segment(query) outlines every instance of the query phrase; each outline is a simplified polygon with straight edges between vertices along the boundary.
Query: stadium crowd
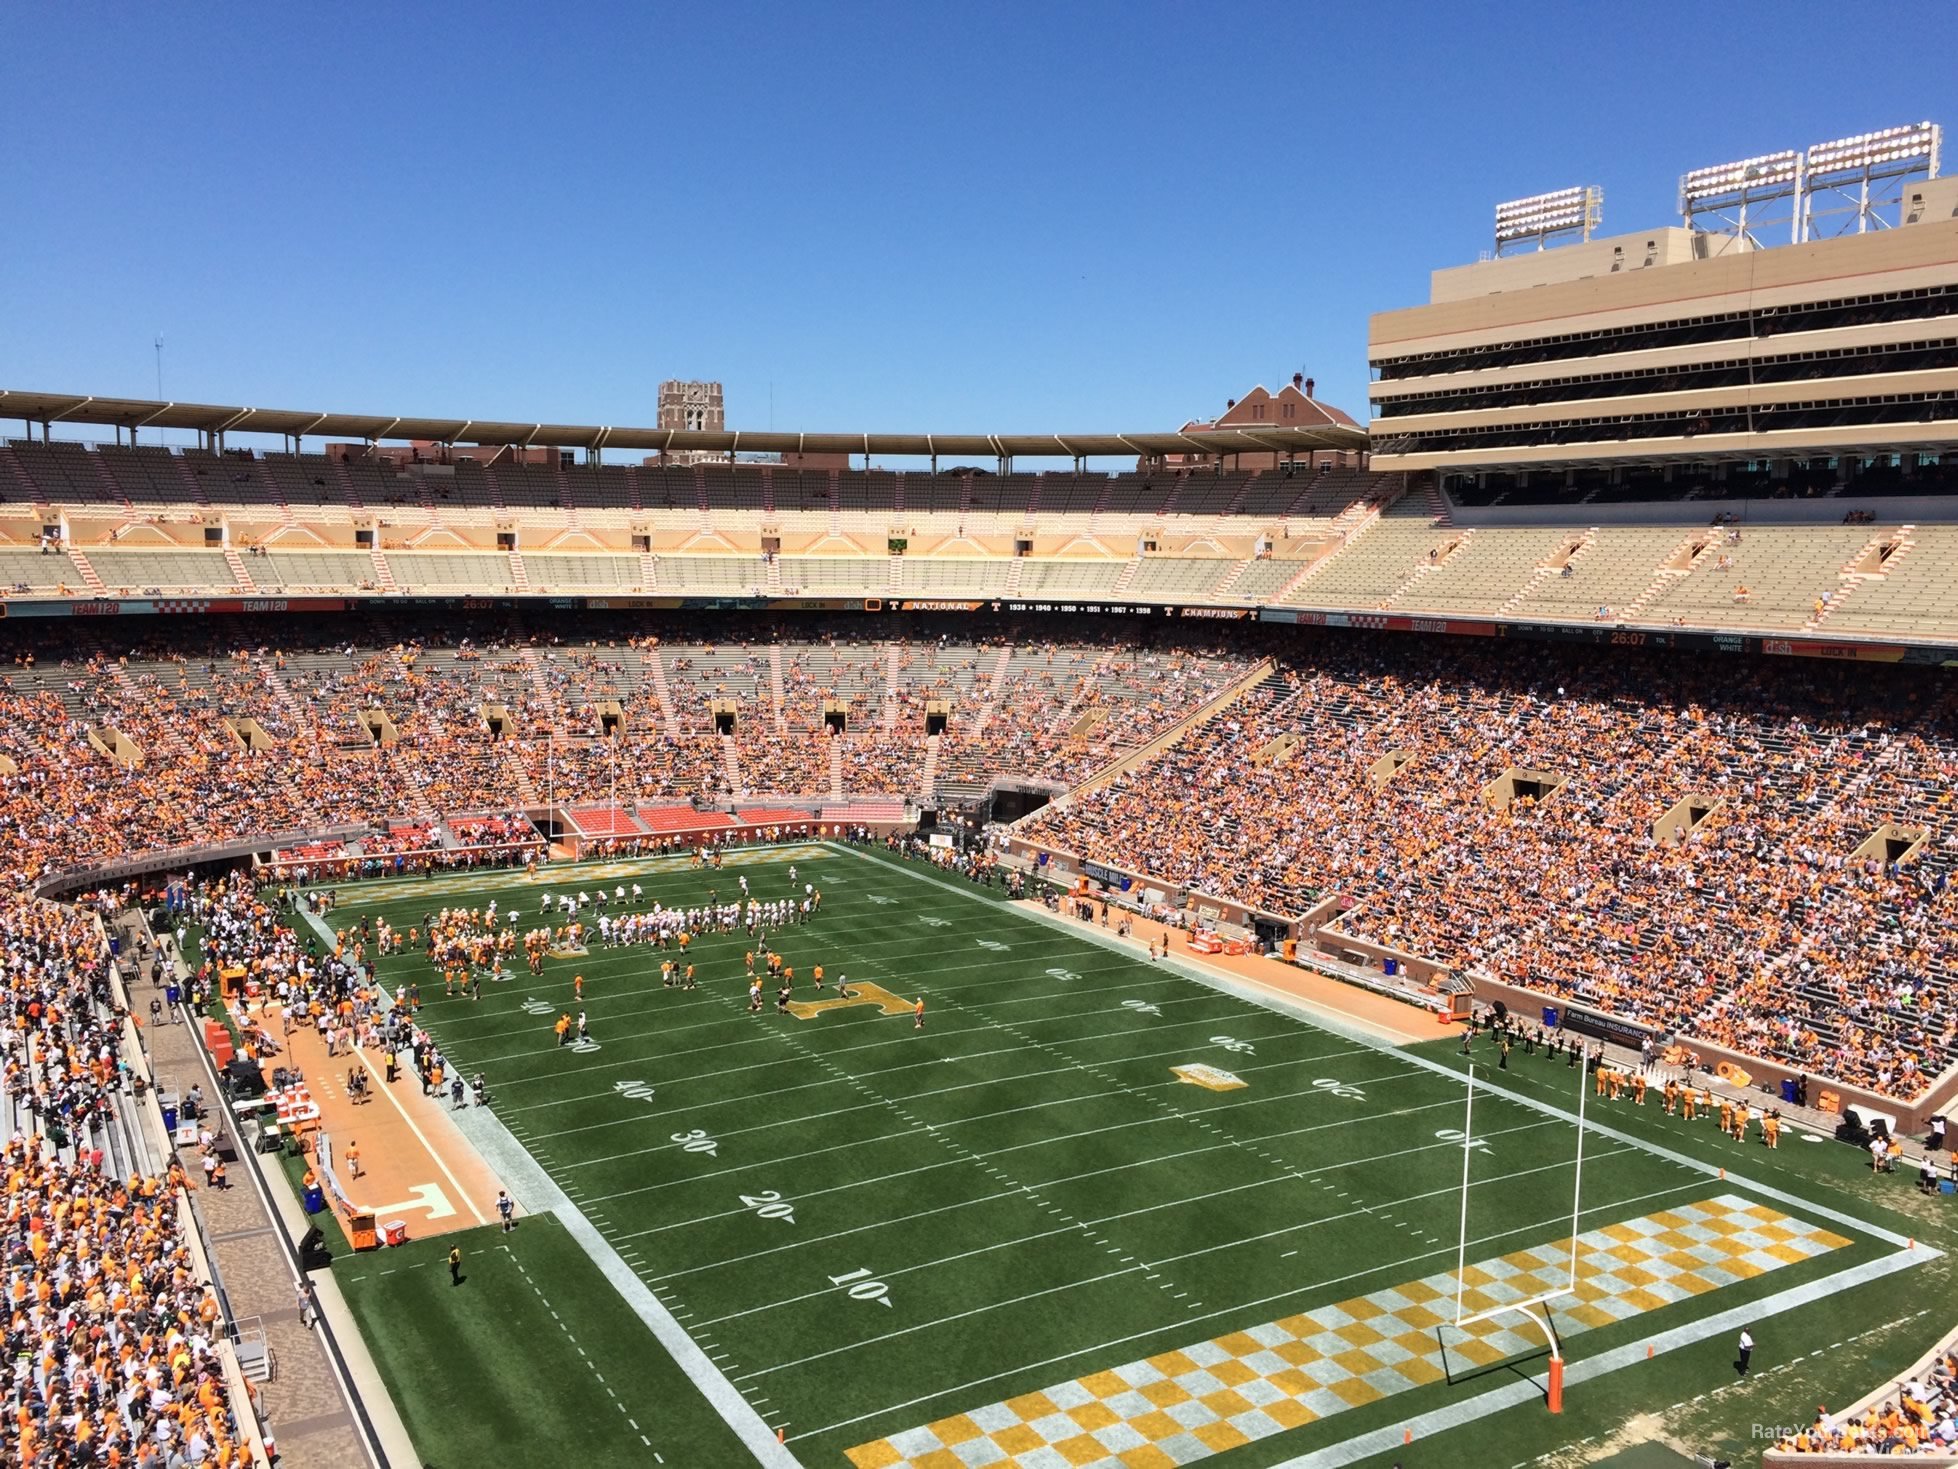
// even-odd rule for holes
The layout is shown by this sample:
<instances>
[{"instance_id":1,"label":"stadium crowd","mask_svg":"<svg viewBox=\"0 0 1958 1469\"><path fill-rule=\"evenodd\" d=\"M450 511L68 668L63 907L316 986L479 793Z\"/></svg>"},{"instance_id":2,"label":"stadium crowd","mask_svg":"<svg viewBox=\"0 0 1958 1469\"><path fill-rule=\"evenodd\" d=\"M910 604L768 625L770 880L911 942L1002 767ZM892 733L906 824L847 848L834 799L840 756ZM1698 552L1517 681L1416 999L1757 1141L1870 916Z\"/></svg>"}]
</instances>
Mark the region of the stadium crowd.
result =
<instances>
[{"instance_id":1,"label":"stadium crowd","mask_svg":"<svg viewBox=\"0 0 1958 1469\"><path fill-rule=\"evenodd\" d=\"M1650 697L1652 666L1622 658L1567 658L1545 671L1458 649L1346 641L1298 657L1225 712L1143 765L1040 815L1027 834L1045 844L1324 927L1396 951L1555 993L1897 1096L1913 1096L1958 1053L1958 928L1950 922L1947 889L1958 840L1951 823L1953 739L1947 707L1929 708L1866 671L1676 667L1664 702ZM1885 821L1906 821L1929 832L1924 852L1907 865L1854 852ZM1665 836L1653 829L1690 795L1706 818ZM1536 787L1503 805L1486 798L1518 771Z\"/></svg>"},{"instance_id":2,"label":"stadium crowd","mask_svg":"<svg viewBox=\"0 0 1958 1469\"><path fill-rule=\"evenodd\" d=\"M1489 973L1897 1096L1911 1096L1958 1055L1958 945L1947 882L1958 847L1958 695L1895 670L1673 665L1580 652L1538 662L1406 639L1329 638L1176 628L1034 640L1013 624L960 623L957 638L910 633L877 641L776 627L733 649L594 624L539 637L512 622L456 616L405 642L380 623L266 624L276 639L242 648L231 627L189 622L109 648L87 627L20 642L0 688L0 822L19 882L136 853L245 835L371 824L367 838L324 837L296 849L318 865L531 859L541 843L514 807L549 789L568 805L721 796L735 771L747 789L816 795L904 791L1009 773L1072 783L1169 729L1275 652L1280 660L1238 702L1133 769L1046 811L1029 830L1051 845L1285 915L1308 915L1323 931ZM126 1093L105 956L85 913L21 896L0 912L0 1083L21 1130L6 1146L11 1446L21 1462L233 1463L244 1453L212 1354L213 1303L189 1270L180 1195L186 1176L113 1178L91 1140ZM346 1017L355 1042L403 1019L338 956L311 952L270 896L241 881L196 890L206 966L243 964L291 1015ZM1892 1408L1810 1431L1811 1445L1908 1443L1949 1425L1950 1361ZM942 699L948 723L934 753L922 717ZM742 711L731 736L714 729L710 698ZM664 848L660 835L621 837L619 850ZM825 703L845 711L845 733L827 732ZM599 733L616 700L616 739Z\"/></svg>"},{"instance_id":3,"label":"stadium crowd","mask_svg":"<svg viewBox=\"0 0 1958 1469\"><path fill-rule=\"evenodd\" d=\"M7 1424L0 1462L32 1466L102 1464L231 1466L250 1462L217 1357L219 1305L194 1268L182 1195L192 1182L174 1161L166 1176L117 1173L102 1144L133 1084L120 1056L119 1032L125 1020L111 985L109 960L87 911L21 897L0 912L0 1065L13 1126L0 1158L5 1197L0 1239L8 1276L4 1384Z\"/></svg>"},{"instance_id":4,"label":"stadium crowd","mask_svg":"<svg viewBox=\"0 0 1958 1469\"><path fill-rule=\"evenodd\" d=\"M1923 1371L1896 1385L1894 1398L1888 1394L1856 1414L1831 1415L1825 1406L1819 1408L1812 1424L1776 1441L1775 1450L1780 1453L1873 1456L1949 1455L1958 1452L1958 1343L1948 1343Z\"/></svg>"},{"instance_id":5,"label":"stadium crowd","mask_svg":"<svg viewBox=\"0 0 1958 1469\"><path fill-rule=\"evenodd\" d=\"M1649 659L1572 651L1550 662L1403 639L1330 638L1308 645L1298 633L1266 681L1148 761L1034 821L1037 839L1384 947L1579 998L1638 1019L1899 1095L1911 1095L1958 1050L1949 986L1958 950L1947 907L1958 749L1951 711L1901 671L1670 664L1660 698ZM281 645L239 649L221 625L173 628L169 644L111 657L89 628L20 656L0 695L0 818L27 873L238 833L319 828L355 820L393 828L362 854L434 851L437 812L497 813L550 796L572 806L723 800L736 779L747 792L825 798L979 785L1002 773L1072 783L1161 733L1256 666L1268 629L1090 629L1069 642L1026 638L1027 626L978 620L872 641L847 624L756 624L742 643L701 643L599 619L539 637L507 618L455 615L405 641L380 623L276 624ZM1929 841L1913 862L1851 854L1886 821L1926 829ZM1540 788L1495 805L1483 793L1513 771L1541 774ZM944 699L948 722L935 752L921 726L925 704ZM226 722L243 718L271 738L245 750ZM715 732L711 699L739 708L732 736ZM844 734L826 732L826 701L846 711ZM1673 808L1690 795L1705 819L1686 823ZM616 700L617 738L596 733Z\"/></svg>"}]
</instances>

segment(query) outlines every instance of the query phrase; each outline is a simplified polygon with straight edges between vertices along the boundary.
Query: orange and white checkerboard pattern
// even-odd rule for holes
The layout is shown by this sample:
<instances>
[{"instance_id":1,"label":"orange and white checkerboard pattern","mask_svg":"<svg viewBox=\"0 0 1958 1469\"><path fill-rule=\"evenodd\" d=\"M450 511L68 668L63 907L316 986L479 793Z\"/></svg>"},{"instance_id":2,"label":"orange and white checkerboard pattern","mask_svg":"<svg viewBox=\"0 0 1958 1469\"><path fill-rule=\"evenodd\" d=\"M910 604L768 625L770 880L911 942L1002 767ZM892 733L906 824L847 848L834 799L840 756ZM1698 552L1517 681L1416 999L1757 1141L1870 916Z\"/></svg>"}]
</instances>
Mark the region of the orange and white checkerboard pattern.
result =
<instances>
[{"instance_id":1,"label":"orange and white checkerboard pattern","mask_svg":"<svg viewBox=\"0 0 1958 1469\"><path fill-rule=\"evenodd\" d=\"M1098 1372L923 1425L847 1451L856 1469L1070 1469L1091 1464L1160 1469L1186 1464L1445 1377L1436 1328L1455 1319L1456 1275L1447 1272ZM1709 1292L1849 1245L1842 1236L1731 1194L1589 1231L1578 1239L1576 1288L1554 1308L1565 1337ZM1571 1245L1566 1239L1470 1266L1463 1273L1463 1309L1474 1313L1555 1290L1565 1284ZM1540 1349L1543 1343L1513 1329L1514 1317L1444 1331L1449 1358L1480 1366Z\"/></svg>"}]
</instances>

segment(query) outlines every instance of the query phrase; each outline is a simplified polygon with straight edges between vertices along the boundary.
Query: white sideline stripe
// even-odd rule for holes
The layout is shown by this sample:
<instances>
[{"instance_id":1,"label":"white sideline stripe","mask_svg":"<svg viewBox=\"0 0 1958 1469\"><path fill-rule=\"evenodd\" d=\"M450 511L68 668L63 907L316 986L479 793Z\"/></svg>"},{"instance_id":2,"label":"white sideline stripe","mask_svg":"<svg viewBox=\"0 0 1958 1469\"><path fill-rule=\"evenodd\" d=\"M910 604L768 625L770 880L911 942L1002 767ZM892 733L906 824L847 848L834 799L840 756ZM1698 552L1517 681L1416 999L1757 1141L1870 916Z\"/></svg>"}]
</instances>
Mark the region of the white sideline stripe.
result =
<instances>
[{"instance_id":1,"label":"white sideline stripe","mask_svg":"<svg viewBox=\"0 0 1958 1469\"><path fill-rule=\"evenodd\" d=\"M772 1469L802 1469L795 1457L780 1443L759 1412L744 1399L742 1394L575 1205L565 1204L554 1212L630 1307L759 1463Z\"/></svg>"}]
</instances>

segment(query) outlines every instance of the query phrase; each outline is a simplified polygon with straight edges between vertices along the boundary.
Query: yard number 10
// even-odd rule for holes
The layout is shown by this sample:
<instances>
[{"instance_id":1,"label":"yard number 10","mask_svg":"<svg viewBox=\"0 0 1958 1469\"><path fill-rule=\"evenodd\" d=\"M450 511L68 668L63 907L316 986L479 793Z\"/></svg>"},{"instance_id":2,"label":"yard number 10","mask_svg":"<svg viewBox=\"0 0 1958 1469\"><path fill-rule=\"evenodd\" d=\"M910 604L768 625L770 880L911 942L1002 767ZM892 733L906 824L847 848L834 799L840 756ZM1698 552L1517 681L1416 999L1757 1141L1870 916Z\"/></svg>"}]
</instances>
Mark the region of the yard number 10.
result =
<instances>
[{"instance_id":1,"label":"yard number 10","mask_svg":"<svg viewBox=\"0 0 1958 1469\"><path fill-rule=\"evenodd\" d=\"M870 1279L871 1271L866 1267L848 1273L829 1277L834 1285L847 1288L847 1292L851 1299L863 1301L874 1301L887 1308L892 1306L887 1285L883 1282Z\"/></svg>"}]
</instances>

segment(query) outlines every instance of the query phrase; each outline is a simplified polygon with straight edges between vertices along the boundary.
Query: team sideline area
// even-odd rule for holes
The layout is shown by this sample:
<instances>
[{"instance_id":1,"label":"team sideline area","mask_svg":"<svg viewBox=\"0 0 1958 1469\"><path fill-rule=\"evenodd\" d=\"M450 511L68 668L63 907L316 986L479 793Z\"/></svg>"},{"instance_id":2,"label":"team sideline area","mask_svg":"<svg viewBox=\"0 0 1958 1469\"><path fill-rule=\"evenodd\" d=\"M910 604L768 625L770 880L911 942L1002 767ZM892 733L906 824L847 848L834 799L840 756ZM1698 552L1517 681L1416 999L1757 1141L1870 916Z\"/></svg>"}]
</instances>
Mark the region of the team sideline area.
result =
<instances>
[{"instance_id":1,"label":"team sideline area","mask_svg":"<svg viewBox=\"0 0 1958 1469\"><path fill-rule=\"evenodd\" d=\"M1831 1301L1854 1292L1860 1352L1900 1371L1927 1329L1923 1307L1949 1279L1936 1225L1912 1220L1907 1190L1843 1190L1842 1150L1785 1130L1775 1152L1661 1112L1658 1072L1646 1104L1584 1096L1594 1083L1562 1054L1477 1052L1473 1117L1455 1044L1402 1046L1242 988L1177 948L1168 958L882 847L813 842L731 851L717 868L682 856L341 884L316 931L373 952L387 930L424 937L376 961L449 1073L484 1083L472 1106L436 1099L476 1150L509 1166L519 1221L336 1260L333 1269L425 1460L465 1463L494 1454L519 1422L601 1462L894 1465L1185 1464L1229 1451L1232 1465L1391 1463L1409 1451L1505 1465L1617 1433L1629 1411L1673 1413L1674 1428L1731 1434L1732 1340L1746 1323L1775 1339L1784 1388L1805 1394L1803 1366L1850 1333ZM446 985L424 935L487 931L490 903L504 932L532 932L549 895L555 952ZM1552 1305L1572 1387L1561 1419L1543 1412L1549 1346L1542 1330L1513 1312L1457 1329L1457 1318L1569 1287ZM764 930L720 929L705 912L743 901L811 908ZM633 915L679 910L671 943L605 941ZM512 1397L479 1410L455 1377L460 1349L471 1379L511 1384ZM1571 1249L1580 1106L1586 1108L1581 1199ZM773 952L794 975L750 993ZM465 1252L460 1287L441 1268L451 1244Z\"/></svg>"}]
</instances>

